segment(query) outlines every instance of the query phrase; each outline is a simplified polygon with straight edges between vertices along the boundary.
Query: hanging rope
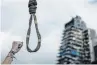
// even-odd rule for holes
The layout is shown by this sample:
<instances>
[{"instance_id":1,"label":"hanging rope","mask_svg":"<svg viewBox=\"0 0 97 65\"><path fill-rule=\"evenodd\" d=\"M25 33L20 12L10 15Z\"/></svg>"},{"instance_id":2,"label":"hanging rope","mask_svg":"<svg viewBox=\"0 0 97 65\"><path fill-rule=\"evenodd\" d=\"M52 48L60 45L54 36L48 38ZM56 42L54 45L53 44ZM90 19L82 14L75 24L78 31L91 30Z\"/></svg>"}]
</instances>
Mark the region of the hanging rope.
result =
<instances>
[{"instance_id":1,"label":"hanging rope","mask_svg":"<svg viewBox=\"0 0 97 65\"><path fill-rule=\"evenodd\" d=\"M38 25L36 15L35 15L37 7L36 8L37 4L36 0L30 0L28 5L29 9L30 17L29 23L29 27L27 32L26 41L27 51L30 52L36 52L40 49L41 43L41 36L38 29ZM32 18L34 19L34 22L37 35L38 39L38 43L36 48L33 50L30 49L28 45L29 45L29 42L31 30Z\"/></svg>"}]
</instances>

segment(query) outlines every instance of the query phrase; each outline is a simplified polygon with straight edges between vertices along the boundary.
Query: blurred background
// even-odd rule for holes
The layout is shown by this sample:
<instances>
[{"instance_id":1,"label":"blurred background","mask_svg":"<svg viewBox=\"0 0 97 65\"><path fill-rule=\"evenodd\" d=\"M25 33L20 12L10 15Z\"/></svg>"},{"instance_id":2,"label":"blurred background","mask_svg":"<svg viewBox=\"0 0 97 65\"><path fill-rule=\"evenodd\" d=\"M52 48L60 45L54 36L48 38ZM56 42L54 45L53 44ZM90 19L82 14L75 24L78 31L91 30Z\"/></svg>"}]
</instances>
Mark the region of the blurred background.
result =
<instances>
[{"instance_id":1,"label":"blurred background","mask_svg":"<svg viewBox=\"0 0 97 65\"><path fill-rule=\"evenodd\" d=\"M61 41L61 39L64 27L64 24L71 20L71 19L77 15L81 16L83 20L87 25L87 27L95 29L97 32L97 0L37 0L38 3L37 8L37 13L36 13L38 21L39 29L42 36L42 44L40 50L36 53L31 53L27 52L26 47L26 42L25 44L27 30L28 28L29 18L30 16L28 10L28 1L30 0L2 0L1 3L1 30L0 34L1 54L1 62L3 61L10 50L12 46L12 42L16 40L19 41L24 41L22 49L15 55L16 59L14 59L12 63L21 64L52 64L57 63L57 57L55 56L58 56L58 51ZM33 23L32 25L32 30L30 42L30 48L34 49L36 47L37 43L37 38L35 29Z\"/></svg>"}]
</instances>

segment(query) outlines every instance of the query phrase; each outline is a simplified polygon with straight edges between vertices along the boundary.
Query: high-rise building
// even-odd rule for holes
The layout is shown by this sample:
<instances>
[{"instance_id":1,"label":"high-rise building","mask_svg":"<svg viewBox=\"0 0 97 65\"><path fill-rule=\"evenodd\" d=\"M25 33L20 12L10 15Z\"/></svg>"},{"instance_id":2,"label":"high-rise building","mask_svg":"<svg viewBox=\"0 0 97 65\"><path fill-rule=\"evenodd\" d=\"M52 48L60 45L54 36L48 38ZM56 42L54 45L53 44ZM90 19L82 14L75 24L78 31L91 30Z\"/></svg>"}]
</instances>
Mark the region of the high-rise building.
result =
<instances>
[{"instance_id":1,"label":"high-rise building","mask_svg":"<svg viewBox=\"0 0 97 65\"><path fill-rule=\"evenodd\" d=\"M58 64L87 64L91 63L90 50L89 43L88 45L89 40L88 29L86 26L86 24L82 21L81 17L77 16L75 18L71 18L73 19L69 22L65 24L65 29L63 33L63 37L62 42L60 48L59 57L58 55L59 60L58 58Z\"/></svg>"},{"instance_id":2,"label":"high-rise building","mask_svg":"<svg viewBox=\"0 0 97 65\"><path fill-rule=\"evenodd\" d=\"M83 51L84 49L83 54L84 52L83 57L83 62L81 63L86 64L90 64L91 62L90 47L89 42L89 32L88 34L89 30L88 29L84 31L83 32L83 42L84 40L83 45Z\"/></svg>"},{"instance_id":3,"label":"high-rise building","mask_svg":"<svg viewBox=\"0 0 97 65\"><path fill-rule=\"evenodd\" d=\"M96 62L97 60L97 45L95 46L94 46L95 58Z\"/></svg>"},{"instance_id":4,"label":"high-rise building","mask_svg":"<svg viewBox=\"0 0 97 65\"><path fill-rule=\"evenodd\" d=\"M91 61L92 63L95 59L94 52L95 40L94 40L96 35L96 31L94 29L90 29L89 27L88 31L89 35L89 41L90 49Z\"/></svg>"},{"instance_id":5,"label":"high-rise building","mask_svg":"<svg viewBox=\"0 0 97 65\"><path fill-rule=\"evenodd\" d=\"M89 35L89 39L90 51L91 57L91 61L93 64L97 64L97 35L95 30L93 29L88 28L90 29L88 29L89 33L88 31Z\"/></svg>"}]
</instances>

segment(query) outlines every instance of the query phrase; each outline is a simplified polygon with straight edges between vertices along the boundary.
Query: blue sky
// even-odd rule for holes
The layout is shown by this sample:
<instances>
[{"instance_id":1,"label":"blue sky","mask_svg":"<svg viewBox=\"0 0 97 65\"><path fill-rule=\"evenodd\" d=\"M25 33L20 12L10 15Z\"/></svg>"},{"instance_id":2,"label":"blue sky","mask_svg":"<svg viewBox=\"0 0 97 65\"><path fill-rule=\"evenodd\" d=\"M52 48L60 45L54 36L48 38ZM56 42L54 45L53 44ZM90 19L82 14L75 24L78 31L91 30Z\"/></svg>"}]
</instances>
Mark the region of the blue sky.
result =
<instances>
[{"instance_id":1,"label":"blue sky","mask_svg":"<svg viewBox=\"0 0 97 65\"><path fill-rule=\"evenodd\" d=\"M2 43L1 52L2 50L1 57L2 55L1 60L3 61L5 57L11 48L12 42L12 41L17 40L23 41L24 42L24 46L23 47L20 51L21 52L17 53L15 57L18 59L16 60L14 59L13 63L25 63L25 64L29 63L34 64L32 63L39 64L41 63L46 64L51 64L56 63L58 52L59 47L61 42L62 32L64 28L64 24L68 22L71 18L76 16L77 15L81 16L83 20L84 20L88 27L95 29L97 32L97 4L93 3L94 4L89 3L92 1L84 0L50 0L38 0L38 5L37 12L36 14L38 19L39 27L42 37L42 46L38 52L36 53L27 53L25 44L26 45L25 41L26 33L28 26L29 15L28 8L28 0L2 0L2 7L1 13L2 15L1 20L2 18L0 37L1 35L0 40L1 38L0 42ZM30 45L31 48L34 49L36 45L37 39L35 31L34 26L32 26L32 31Z\"/></svg>"}]
</instances>

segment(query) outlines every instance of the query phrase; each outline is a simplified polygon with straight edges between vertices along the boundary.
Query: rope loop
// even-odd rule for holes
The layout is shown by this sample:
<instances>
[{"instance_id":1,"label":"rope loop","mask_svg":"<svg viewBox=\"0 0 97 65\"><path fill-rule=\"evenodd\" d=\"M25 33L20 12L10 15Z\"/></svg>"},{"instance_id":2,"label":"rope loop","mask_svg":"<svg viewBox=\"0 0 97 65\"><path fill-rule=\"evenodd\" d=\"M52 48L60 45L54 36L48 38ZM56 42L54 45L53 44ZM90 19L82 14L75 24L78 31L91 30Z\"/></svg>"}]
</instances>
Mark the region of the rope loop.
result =
<instances>
[{"instance_id":1,"label":"rope loop","mask_svg":"<svg viewBox=\"0 0 97 65\"><path fill-rule=\"evenodd\" d=\"M27 51L30 52L36 52L40 49L41 43L41 37L38 27L37 18L35 14L36 12L37 7L37 3L36 0L30 0L28 5L29 9L30 17L29 21L29 25L26 38L26 43ZM34 17L34 22L37 35L38 41L37 47L33 50L32 51L29 47L29 42L31 30L32 20Z\"/></svg>"}]
</instances>

